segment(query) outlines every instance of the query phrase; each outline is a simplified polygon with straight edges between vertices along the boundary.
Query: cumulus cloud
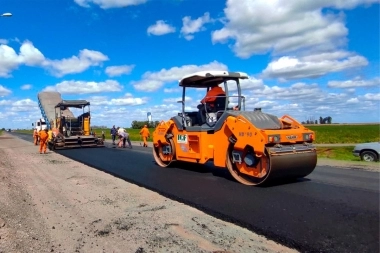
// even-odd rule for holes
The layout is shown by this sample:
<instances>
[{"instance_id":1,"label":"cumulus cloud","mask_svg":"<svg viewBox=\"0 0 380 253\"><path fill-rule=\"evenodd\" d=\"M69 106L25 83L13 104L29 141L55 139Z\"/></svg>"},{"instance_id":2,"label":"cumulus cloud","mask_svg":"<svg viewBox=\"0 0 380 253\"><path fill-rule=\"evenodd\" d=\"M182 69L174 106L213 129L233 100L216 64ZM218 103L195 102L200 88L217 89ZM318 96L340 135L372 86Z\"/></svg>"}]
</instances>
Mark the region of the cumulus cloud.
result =
<instances>
[{"instance_id":1,"label":"cumulus cloud","mask_svg":"<svg viewBox=\"0 0 380 253\"><path fill-rule=\"evenodd\" d=\"M109 60L108 56L107 56L100 52L86 49L80 50L79 56L73 56L70 58L59 60L46 60L45 66L50 70L53 75L57 77L61 77L67 74L80 73L86 70L92 66L99 66L103 62Z\"/></svg>"},{"instance_id":2,"label":"cumulus cloud","mask_svg":"<svg viewBox=\"0 0 380 253\"><path fill-rule=\"evenodd\" d=\"M369 63L365 58L345 51L340 51L332 53L325 53L308 56L300 57L299 58L295 57L285 56L271 62L262 72L265 77L273 77L288 80L306 78L316 78L328 74L328 73L341 71L352 68L365 66Z\"/></svg>"},{"instance_id":3,"label":"cumulus cloud","mask_svg":"<svg viewBox=\"0 0 380 253\"><path fill-rule=\"evenodd\" d=\"M182 97L178 97L176 98L167 98L163 99L163 102L166 103L177 103L178 101L182 101ZM185 96L185 100L187 102L185 103L190 102L193 100L192 97Z\"/></svg>"},{"instance_id":4,"label":"cumulus cloud","mask_svg":"<svg viewBox=\"0 0 380 253\"><path fill-rule=\"evenodd\" d=\"M166 22L162 20L158 20L155 24L148 27L147 30L148 35L152 34L157 36L164 35L170 33L174 33L176 30L176 28L166 23Z\"/></svg>"},{"instance_id":5,"label":"cumulus cloud","mask_svg":"<svg viewBox=\"0 0 380 253\"><path fill-rule=\"evenodd\" d=\"M164 91L166 93L177 93L181 91L183 89L179 88L165 88Z\"/></svg>"},{"instance_id":6,"label":"cumulus cloud","mask_svg":"<svg viewBox=\"0 0 380 253\"><path fill-rule=\"evenodd\" d=\"M42 67L50 71L55 77L61 77L67 74L78 73L82 72L93 66L99 66L103 62L108 60L108 57L100 52L86 49L81 50L78 56L73 56L70 58L59 60L55 60L47 59L38 49L34 47L33 43L29 41L24 41L20 47L20 52L18 55L14 49L6 45L0 45L0 77L10 77L10 73L21 65Z\"/></svg>"},{"instance_id":7,"label":"cumulus cloud","mask_svg":"<svg viewBox=\"0 0 380 253\"><path fill-rule=\"evenodd\" d=\"M180 32L184 36L186 40L191 40L195 37L194 36L193 34L205 30L204 24L214 21L210 18L210 15L207 11L204 15L196 19L192 20L190 16L186 16L182 19L183 25Z\"/></svg>"},{"instance_id":8,"label":"cumulus cloud","mask_svg":"<svg viewBox=\"0 0 380 253\"><path fill-rule=\"evenodd\" d=\"M105 96L95 96L90 98L91 104L95 106L102 106L103 109L105 105L106 107L107 108L114 107L121 108L118 106L134 106L146 104L148 102L149 98L145 97L135 97L131 94L127 92L124 96L116 98L111 99Z\"/></svg>"},{"instance_id":9,"label":"cumulus cloud","mask_svg":"<svg viewBox=\"0 0 380 253\"><path fill-rule=\"evenodd\" d=\"M335 49L339 46L345 44L348 32L341 14L334 15L330 12L323 12L323 8L346 9L353 8L359 5L377 2L379 0L350 0L352 1L336 0L304 1L300 0L278 1L256 0L257 1L245 0L228 0L224 11L225 15L224 27L212 33L212 39L213 43L225 43L230 40L234 41L233 50L238 57L247 58L254 54L266 53L272 50L276 53L293 52L298 50L329 51Z\"/></svg>"},{"instance_id":10,"label":"cumulus cloud","mask_svg":"<svg viewBox=\"0 0 380 253\"><path fill-rule=\"evenodd\" d=\"M227 66L223 64L216 61L211 62L211 63L199 66L195 65L186 65L179 67L173 67L169 69L163 69L157 72L146 72L143 76L141 81L135 81L131 82L135 89L141 91L152 92L156 91L162 87L166 83L174 82L174 81L178 82L183 76L196 72L201 71L206 71L211 69L214 70L227 70Z\"/></svg>"},{"instance_id":11,"label":"cumulus cloud","mask_svg":"<svg viewBox=\"0 0 380 253\"><path fill-rule=\"evenodd\" d=\"M327 86L331 88L350 88L369 87L379 87L380 85L380 78L378 77L375 78L370 80L364 80L359 77L357 77L352 80L338 81L329 81Z\"/></svg>"},{"instance_id":12,"label":"cumulus cloud","mask_svg":"<svg viewBox=\"0 0 380 253\"><path fill-rule=\"evenodd\" d=\"M126 6L138 5L146 3L149 0L74 0L77 4L83 7L88 8L92 5L97 5L101 8L104 9L115 8L128 7Z\"/></svg>"},{"instance_id":13,"label":"cumulus cloud","mask_svg":"<svg viewBox=\"0 0 380 253\"><path fill-rule=\"evenodd\" d=\"M11 94L12 92L12 91L8 89L1 85L0 86L0 96L6 96Z\"/></svg>"},{"instance_id":14,"label":"cumulus cloud","mask_svg":"<svg viewBox=\"0 0 380 253\"><path fill-rule=\"evenodd\" d=\"M118 92L122 90L123 88L117 81L111 80L107 80L104 82L96 82L76 81L73 80L69 81L64 81L59 83L54 86L50 86L46 87L43 91L57 91L61 93L62 94L92 94L97 93L114 92Z\"/></svg>"},{"instance_id":15,"label":"cumulus cloud","mask_svg":"<svg viewBox=\"0 0 380 253\"><path fill-rule=\"evenodd\" d=\"M22 85L21 88L23 90L29 90L33 87L32 86L31 84L24 84L26 85Z\"/></svg>"},{"instance_id":16,"label":"cumulus cloud","mask_svg":"<svg viewBox=\"0 0 380 253\"><path fill-rule=\"evenodd\" d=\"M26 112L33 111L37 110L38 106L37 102L30 99L22 99L24 100L19 100L15 102L12 103L11 111L16 112Z\"/></svg>"},{"instance_id":17,"label":"cumulus cloud","mask_svg":"<svg viewBox=\"0 0 380 253\"><path fill-rule=\"evenodd\" d=\"M0 44L8 44L9 41L5 39L0 39Z\"/></svg>"},{"instance_id":18,"label":"cumulus cloud","mask_svg":"<svg viewBox=\"0 0 380 253\"><path fill-rule=\"evenodd\" d=\"M26 41L21 45L19 54L16 53L15 50L7 45L0 45L0 77L10 77L10 72L11 72L19 67L19 65L37 66L43 64L45 59L41 52L33 46L32 42Z\"/></svg>"},{"instance_id":19,"label":"cumulus cloud","mask_svg":"<svg viewBox=\"0 0 380 253\"><path fill-rule=\"evenodd\" d=\"M135 66L136 65L122 65L120 66L110 66L106 68L105 72L108 76L112 77L117 76L126 75L131 73Z\"/></svg>"}]
</instances>

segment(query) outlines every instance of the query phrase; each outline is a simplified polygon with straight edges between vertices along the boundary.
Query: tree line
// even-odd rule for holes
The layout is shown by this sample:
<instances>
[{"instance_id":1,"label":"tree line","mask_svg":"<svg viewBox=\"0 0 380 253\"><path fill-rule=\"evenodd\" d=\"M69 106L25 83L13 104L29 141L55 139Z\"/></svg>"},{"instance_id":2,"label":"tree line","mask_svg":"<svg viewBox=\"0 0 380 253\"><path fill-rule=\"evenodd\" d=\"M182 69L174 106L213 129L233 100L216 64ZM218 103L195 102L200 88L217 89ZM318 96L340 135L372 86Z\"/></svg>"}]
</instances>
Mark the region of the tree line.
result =
<instances>
[{"instance_id":1,"label":"tree line","mask_svg":"<svg viewBox=\"0 0 380 253\"><path fill-rule=\"evenodd\" d=\"M319 124L332 124L332 117L330 116L328 116L324 118L321 115L319 119ZM305 121L301 122L303 124L318 124L318 120L314 120L314 118L312 117L310 118Z\"/></svg>"},{"instance_id":2,"label":"tree line","mask_svg":"<svg viewBox=\"0 0 380 253\"><path fill-rule=\"evenodd\" d=\"M147 125L148 128L155 128L159 123L159 121L138 121L134 120L136 121L132 121L131 125L132 129L140 129L145 125Z\"/></svg>"}]
</instances>

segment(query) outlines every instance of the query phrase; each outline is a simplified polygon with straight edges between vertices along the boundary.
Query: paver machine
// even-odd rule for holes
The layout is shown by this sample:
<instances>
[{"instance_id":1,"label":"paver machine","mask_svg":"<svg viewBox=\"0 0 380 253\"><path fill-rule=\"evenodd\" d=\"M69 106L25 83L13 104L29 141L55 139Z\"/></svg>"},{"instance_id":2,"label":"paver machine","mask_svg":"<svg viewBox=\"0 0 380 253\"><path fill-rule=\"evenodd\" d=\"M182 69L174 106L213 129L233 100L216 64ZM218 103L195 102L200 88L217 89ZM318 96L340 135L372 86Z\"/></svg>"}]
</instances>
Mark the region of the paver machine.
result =
<instances>
[{"instance_id":1,"label":"paver machine","mask_svg":"<svg viewBox=\"0 0 380 253\"><path fill-rule=\"evenodd\" d=\"M291 178L302 178L312 173L316 166L317 160L316 148L313 144L315 133L301 124L289 115L285 115L279 118L271 114L265 113L259 108L249 111L245 109L245 98L241 93L240 80L249 78L247 74L240 72L214 71L202 71L183 77L179 82L179 86L183 88L182 100L177 102L182 103L182 111L168 120L160 122L153 133L153 156L157 164L162 167L166 167L177 161L199 164L213 162L214 166L228 169L233 178L244 185L259 185L275 179L279 180ZM185 111L186 105L186 89L204 89L206 93L212 86L224 86L225 95L217 97L212 108L205 104L205 122L199 122L198 111ZM229 95L229 89L235 93ZM235 101L235 106L231 105L231 101Z\"/></svg>"},{"instance_id":2,"label":"paver machine","mask_svg":"<svg viewBox=\"0 0 380 253\"><path fill-rule=\"evenodd\" d=\"M83 100L62 100L59 92L42 92L38 94L38 99L42 115L47 123L48 127L52 129L55 136L48 144L49 149L53 150L56 149L80 148L87 147L105 147L102 139L95 136L91 129L91 125L90 102ZM79 116L74 116L72 110L76 110L80 112Z\"/></svg>"}]
</instances>

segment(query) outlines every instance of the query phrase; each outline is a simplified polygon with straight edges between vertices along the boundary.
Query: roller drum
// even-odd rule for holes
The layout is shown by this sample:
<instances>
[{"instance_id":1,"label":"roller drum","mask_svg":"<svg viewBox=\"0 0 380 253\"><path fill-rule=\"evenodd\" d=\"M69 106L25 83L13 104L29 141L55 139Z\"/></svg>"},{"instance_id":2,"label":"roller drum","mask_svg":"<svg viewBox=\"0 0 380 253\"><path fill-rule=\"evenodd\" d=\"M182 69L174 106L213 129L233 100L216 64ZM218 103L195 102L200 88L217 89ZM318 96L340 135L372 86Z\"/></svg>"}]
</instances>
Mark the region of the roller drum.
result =
<instances>
[{"instance_id":1,"label":"roller drum","mask_svg":"<svg viewBox=\"0 0 380 253\"><path fill-rule=\"evenodd\" d=\"M266 181L281 179L292 179L305 177L311 173L312 173L316 166L317 162L317 155L315 149L314 151L302 152L295 153L275 154L270 155L270 169L269 174L266 179Z\"/></svg>"}]
</instances>

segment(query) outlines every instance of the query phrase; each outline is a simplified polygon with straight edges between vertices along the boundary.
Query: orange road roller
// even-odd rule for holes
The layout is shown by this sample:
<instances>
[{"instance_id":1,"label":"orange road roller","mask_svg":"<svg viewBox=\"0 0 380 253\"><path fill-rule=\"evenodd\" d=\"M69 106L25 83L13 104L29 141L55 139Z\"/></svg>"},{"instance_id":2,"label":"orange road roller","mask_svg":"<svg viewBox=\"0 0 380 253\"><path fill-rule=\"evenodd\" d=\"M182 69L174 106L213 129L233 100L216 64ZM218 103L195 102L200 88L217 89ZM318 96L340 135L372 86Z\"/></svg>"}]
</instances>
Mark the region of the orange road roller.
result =
<instances>
[{"instance_id":1,"label":"orange road roller","mask_svg":"<svg viewBox=\"0 0 380 253\"><path fill-rule=\"evenodd\" d=\"M177 102L182 103L182 111L167 121L161 121L153 132L153 155L157 164L162 167L166 167L177 161L202 164L212 161L215 167L227 168L231 175L239 182L246 185L259 185L274 179L302 178L313 172L317 163L316 147L312 144L315 139L315 133L298 122L290 116L285 115L280 118L270 114L262 112L260 107L249 111L245 109L245 97L241 95L241 87L240 80L248 79L248 74L240 72L216 71L202 71L183 77L179 82L179 86L183 88L182 100ZM199 105L197 111L186 111L186 89L204 90L206 95Z\"/></svg>"}]
</instances>

